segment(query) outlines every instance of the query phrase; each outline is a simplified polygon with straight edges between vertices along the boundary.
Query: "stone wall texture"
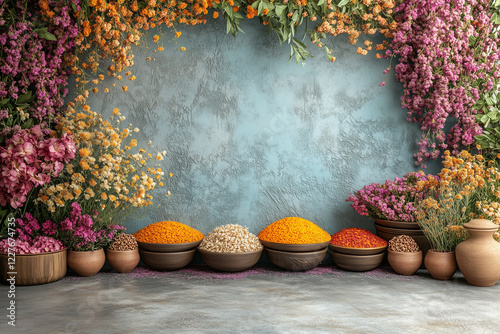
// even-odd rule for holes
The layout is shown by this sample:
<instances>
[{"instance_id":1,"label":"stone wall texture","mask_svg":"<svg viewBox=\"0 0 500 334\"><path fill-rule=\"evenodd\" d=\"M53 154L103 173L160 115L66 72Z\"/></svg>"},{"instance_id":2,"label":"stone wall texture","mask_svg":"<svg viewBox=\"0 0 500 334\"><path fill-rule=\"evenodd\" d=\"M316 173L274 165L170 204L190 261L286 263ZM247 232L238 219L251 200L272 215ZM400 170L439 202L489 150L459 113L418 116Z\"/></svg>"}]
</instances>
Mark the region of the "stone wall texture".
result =
<instances>
[{"instance_id":1,"label":"stone wall texture","mask_svg":"<svg viewBox=\"0 0 500 334\"><path fill-rule=\"evenodd\" d=\"M400 107L401 86L390 72L385 88L378 85L386 76L382 73L390 61L375 59L375 51L364 57L356 54L356 46L348 44L346 35L331 39L329 43L337 59L334 63L328 61L323 50L309 43L313 55L304 66L288 60L290 49L255 20L243 24L244 32L235 37L226 34L225 20L210 20L205 26L182 27L182 36L175 40L168 29L148 31L148 49L137 48L133 73L138 79L119 83L108 93L91 94L89 102L93 110L109 115L115 106L127 117L126 123L139 128L139 146L147 147L149 139L153 144L148 149L153 152L167 150L167 157L162 163L167 176L164 187L155 192L154 205L136 212L124 222L130 233L157 221L174 220L187 224L207 234L216 226L232 223L244 225L255 234L273 221L289 216L299 216L314 222L332 234L345 227L358 226L374 231L372 221L357 214L346 201L349 194L372 182L381 182L419 169L414 163L413 156L421 132L418 125L406 121L406 110ZM159 43L166 51L153 53L152 35L163 34ZM130 88L125 94L119 88L124 83ZM427 172L435 172L431 163ZM178 50L182 46L187 47L185 52ZM147 55L155 59L146 61Z\"/></svg>"}]
</instances>

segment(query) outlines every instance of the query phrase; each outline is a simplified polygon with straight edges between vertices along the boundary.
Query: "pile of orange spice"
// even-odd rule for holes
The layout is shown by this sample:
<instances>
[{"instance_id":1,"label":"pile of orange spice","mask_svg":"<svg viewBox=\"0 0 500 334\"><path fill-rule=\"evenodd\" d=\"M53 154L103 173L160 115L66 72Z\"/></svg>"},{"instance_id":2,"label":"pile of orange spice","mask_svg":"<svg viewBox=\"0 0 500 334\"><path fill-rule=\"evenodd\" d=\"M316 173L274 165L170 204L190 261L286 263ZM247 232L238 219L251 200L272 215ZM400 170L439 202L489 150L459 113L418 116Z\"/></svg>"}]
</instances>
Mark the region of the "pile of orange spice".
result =
<instances>
[{"instance_id":1,"label":"pile of orange spice","mask_svg":"<svg viewBox=\"0 0 500 334\"><path fill-rule=\"evenodd\" d=\"M186 225L175 221L163 221L161 222L153 223L133 234L137 241L142 242L150 243L173 244L187 243L201 240L205 237L201 232Z\"/></svg>"},{"instance_id":2,"label":"pile of orange spice","mask_svg":"<svg viewBox=\"0 0 500 334\"><path fill-rule=\"evenodd\" d=\"M269 225L260 232L258 236L260 240L271 242L287 244L310 244L326 242L330 241L330 234L325 231L317 225L305 219L297 217L288 217L277 221Z\"/></svg>"},{"instance_id":3,"label":"pile of orange spice","mask_svg":"<svg viewBox=\"0 0 500 334\"><path fill-rule=\"evenodd\" d=\"M331 240L331 244L344 247L361 248L368 248L381 247L387 245L387 241L377 236L371 232L365 229L359 228L346 228L332 235Z\"/></svg>"}]
</instances>

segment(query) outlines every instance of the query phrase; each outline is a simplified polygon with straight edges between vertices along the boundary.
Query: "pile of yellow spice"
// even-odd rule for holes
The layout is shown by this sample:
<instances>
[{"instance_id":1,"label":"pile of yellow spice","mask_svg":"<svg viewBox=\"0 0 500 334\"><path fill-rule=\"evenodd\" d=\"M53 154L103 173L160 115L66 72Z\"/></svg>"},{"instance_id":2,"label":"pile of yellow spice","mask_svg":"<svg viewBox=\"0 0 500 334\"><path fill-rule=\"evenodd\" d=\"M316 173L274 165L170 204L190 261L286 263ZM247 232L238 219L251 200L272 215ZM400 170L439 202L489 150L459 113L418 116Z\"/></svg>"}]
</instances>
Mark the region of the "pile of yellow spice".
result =
<instances>
[{"instance_id":1,"label":"pile of yellow spice","mask_svg":"<svg viewBox=\"0 0 500 334\"><path fill-rule=\"evenodd\" d=\"M195 242L203 239L204 235L199 231L187 225L174 221L163 221L161 222L153 223L133 234L137 241L148 243L171 244L175 244Z\"/></svg>"},{"instance_id":2,"label":"pile of yellow spice","mask_svg":"<svg viewBox=\"0 0 500 334\"><path fill-rule=\"evenodd\" d=\"M312 222L299 217L287 217L274 222L269 225L260 232L258 236L260 240L277 243L290 244L311 244L327 242L331 240L330 234Z\"/></svg>"}]
</instances>

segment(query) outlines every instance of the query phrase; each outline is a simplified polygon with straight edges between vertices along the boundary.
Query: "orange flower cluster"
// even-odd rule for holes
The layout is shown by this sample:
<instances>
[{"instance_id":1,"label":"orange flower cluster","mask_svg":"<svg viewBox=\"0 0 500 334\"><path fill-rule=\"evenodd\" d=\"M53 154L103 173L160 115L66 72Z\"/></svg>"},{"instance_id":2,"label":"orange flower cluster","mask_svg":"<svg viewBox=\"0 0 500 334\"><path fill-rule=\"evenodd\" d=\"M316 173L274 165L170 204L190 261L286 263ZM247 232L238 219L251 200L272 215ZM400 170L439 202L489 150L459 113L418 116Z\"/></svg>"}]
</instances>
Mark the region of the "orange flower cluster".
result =
<instances>
[{"instance_id":1,"label":"orange flower cluster","mask_svg":"<svg viewBox=\"0 0 500 334\"><path fill-rule=\"evenodd\" d=\"M330 240L331 238L330 234L325 231L317 225L305 219L298 217L288 217L277 221L269 225L260 232L258 236L260 240L278 243L291 244L310 244L326 242Z\"/></svg>"},{"instance_id":2,"label":"orange flower cluster","mask_svg":"<svg viewBox=\"0 0 500 334\"><path fill-rule=\"evenodd\" d=\"M149 243L172 244L176 244L194 242L202 240L205 236L200 232L187 225L173 221L163 221L161 222L153 223L133 234L137 241Z\"/></svg>"},{"instance_id":3,"label":"orange flower cluster","mask_svg":"<svg viewBox=\"0 0 500 334\"><path fill-rule=\"evenodd\" d=\"M346 13L333 7L331 0L326 0L327 7L330 11L326 16L323 21L316 29L316 34L312 34L311 37L313 43L320 43L317 34L328 34L335 36L344 33L349 34L349 43L355 44L361 34L372 35L379 32L387 38L392 38L393 34L397 27L397 23L393 21L391 15L395 6L394 0L362 0L356 13ZM368 51L372 49L370 42L364 49L360 47L356 50L358 54L365 55ZM378 45L378 50L386 49L387 43Z\"/></svg>"},{"instance_id":4,"label":"orange flower cluster","mask_svg":"<svg viewBox=\"0 0 500 334\"><path fill-rule=\"evenodd\" d=\"M488 219L500 225L500 173L497 168L488 165L481 154L473 155L465 150L453 157L448 150L444 154L443 167L437 178L428 177L428 181L420 181L417 185L417 190L429 189L432 195L422 201L416 215L417 221L429 240L436 245L447 245L447 247L440 247L453 250L455 243L468 237L467 233L462 230L462 225L472 219L479 218Z\"/></svg>"}]
</instances>

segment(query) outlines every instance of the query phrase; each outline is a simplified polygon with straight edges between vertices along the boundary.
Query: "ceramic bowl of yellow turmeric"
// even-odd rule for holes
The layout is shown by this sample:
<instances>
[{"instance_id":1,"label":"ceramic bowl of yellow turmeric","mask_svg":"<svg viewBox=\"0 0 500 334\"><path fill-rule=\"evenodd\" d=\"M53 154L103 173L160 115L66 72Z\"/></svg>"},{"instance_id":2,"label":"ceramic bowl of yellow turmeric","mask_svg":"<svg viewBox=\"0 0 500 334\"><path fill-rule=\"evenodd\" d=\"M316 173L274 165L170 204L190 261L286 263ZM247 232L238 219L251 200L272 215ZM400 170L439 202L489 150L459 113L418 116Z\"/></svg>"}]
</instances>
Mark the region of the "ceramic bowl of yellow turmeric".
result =
<instances>
[{"instance_id":1,"label":"ceramic bowl of yellow turmeric","mask_svg":"<svg viewBox=\"0 0 500 334\"><path fill-rule=\"evenodd\" d=\"M200 244L204 236L201 232L187 225L173 221L163 221L148 225L133 234L136 239L140 249L152 252L179 252L194 249Z\"/></svg>"},{"instance_id":2,"label":"ceramic bowl of yellow turmeric","mask_svg":"<svg viewBox=\"0 0 500 334\"><path fill-rule=\"evenodd\" d=\"M322 250L326 248L330 242L331 238L330 234L317 225L305 219L298 217L287 217L274 222L263 229L258 236L261 242L266 249L270 249L288 252L309 252Z\"/></svg>"}]
</instances>

